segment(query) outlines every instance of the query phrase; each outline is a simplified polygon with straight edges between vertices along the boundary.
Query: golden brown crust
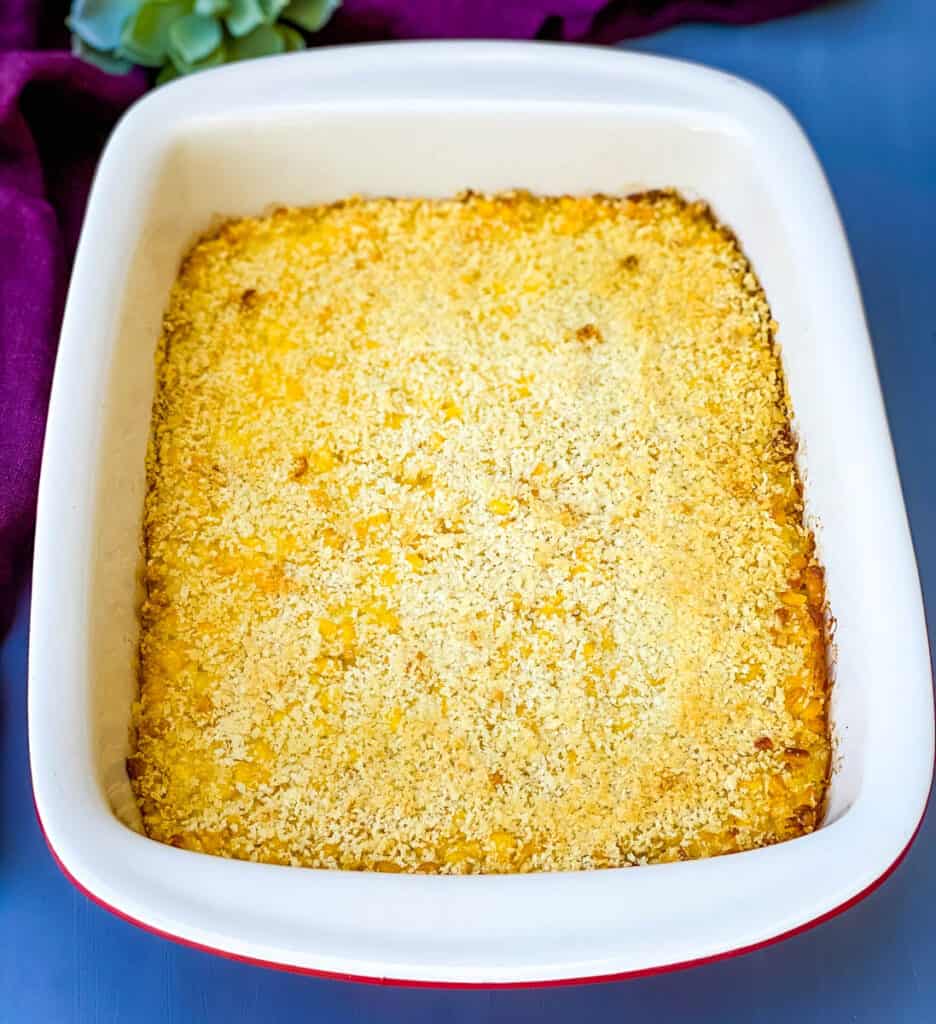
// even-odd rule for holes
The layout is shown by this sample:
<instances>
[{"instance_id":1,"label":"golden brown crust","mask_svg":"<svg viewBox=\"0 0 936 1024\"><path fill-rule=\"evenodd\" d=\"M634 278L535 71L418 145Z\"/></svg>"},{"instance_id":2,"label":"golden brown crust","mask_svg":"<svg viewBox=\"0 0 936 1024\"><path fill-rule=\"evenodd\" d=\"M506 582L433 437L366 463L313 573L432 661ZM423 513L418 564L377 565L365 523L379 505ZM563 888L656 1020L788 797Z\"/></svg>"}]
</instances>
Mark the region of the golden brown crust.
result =
<instances>
[{"instance_id":1,"label":"golden brown crust","mask_svg":"<svg viewBox=\"0 0 936 1024\"><path fill-rule=\"evenodd\" d=\"M160 346L144 527L146 569L135 751L127 764L149 836L189 848L254 860L333 867L451 873L589 868L718 854L792 838L817 826L829 772L824 585L803 511L787 402L766 299L735 240L706 207L664 192L621 199L466 194L453 200L358 200L228 223L191 249L174 288Z\"/></svg>"}]
</instances>

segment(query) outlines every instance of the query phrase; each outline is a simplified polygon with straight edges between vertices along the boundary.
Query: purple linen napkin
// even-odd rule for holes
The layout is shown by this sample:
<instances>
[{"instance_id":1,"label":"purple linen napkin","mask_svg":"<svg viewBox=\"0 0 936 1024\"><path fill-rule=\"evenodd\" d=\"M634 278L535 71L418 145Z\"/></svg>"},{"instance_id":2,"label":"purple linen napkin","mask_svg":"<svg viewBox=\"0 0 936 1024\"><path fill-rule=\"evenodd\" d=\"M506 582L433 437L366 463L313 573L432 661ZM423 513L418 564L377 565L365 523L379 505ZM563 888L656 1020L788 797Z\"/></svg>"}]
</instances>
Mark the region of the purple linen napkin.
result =
<instances>
[{"instance_id":1,"label":"purple linen napkin","mask_svg":"<svg viewBox=\"0 0 936 1024\"><path fill-rule=\"evenodd\" d=\"M618 0L607 4L596 0L554 0L548 2L525 0L345 0L318 38L323 43L412 38L546 38L585 42L610 43L664 29L686 20L704 20L735 24L748 24L795 13L817 5L822 0Z\"/></svg>"},{"instance_id":2,"label":"purple linen napkin","mask_svg":"<svg viewBox=\"0 0 936 1024\"><path fill-rule=\"evenodd\" d=\"M30 551L45 414L65 290L92 174L101 148L119 113L146 88L143 76L111 77L62 51L36 51L39 5L21 0L6 0L0 20L0 638L6 630L15 597L15 585Z\"/></svg>"}]
</instances>

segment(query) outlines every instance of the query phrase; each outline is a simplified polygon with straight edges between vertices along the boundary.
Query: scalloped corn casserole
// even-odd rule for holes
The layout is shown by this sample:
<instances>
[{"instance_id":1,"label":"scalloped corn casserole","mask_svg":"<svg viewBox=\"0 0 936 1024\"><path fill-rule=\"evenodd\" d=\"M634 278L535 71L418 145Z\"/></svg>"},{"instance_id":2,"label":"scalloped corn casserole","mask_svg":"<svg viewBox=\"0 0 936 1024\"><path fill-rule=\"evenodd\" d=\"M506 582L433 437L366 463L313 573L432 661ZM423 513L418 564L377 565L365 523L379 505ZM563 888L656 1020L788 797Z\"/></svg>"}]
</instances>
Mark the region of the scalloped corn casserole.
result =
<instances>
[{"instance_id":1,"label":"scalloped corn casserole","mask_svg":"<svg viewBox=\"0 0 936 1024\"><path fill-rule=\"evenodd\" d=\"M749 849L803 835L819 825L830 767L824 578L804 512L783 375L765 294L733 236L701 204L661 191L627 198L465 194L450 200L359 199L229 222L189 250L172 292L159 349L144 518L145 598L141 612L140 683L128 769L149 837L188 849L272 863L407 872L460 873L583 869L676 860Z\"/></svg>"}]
</instances>

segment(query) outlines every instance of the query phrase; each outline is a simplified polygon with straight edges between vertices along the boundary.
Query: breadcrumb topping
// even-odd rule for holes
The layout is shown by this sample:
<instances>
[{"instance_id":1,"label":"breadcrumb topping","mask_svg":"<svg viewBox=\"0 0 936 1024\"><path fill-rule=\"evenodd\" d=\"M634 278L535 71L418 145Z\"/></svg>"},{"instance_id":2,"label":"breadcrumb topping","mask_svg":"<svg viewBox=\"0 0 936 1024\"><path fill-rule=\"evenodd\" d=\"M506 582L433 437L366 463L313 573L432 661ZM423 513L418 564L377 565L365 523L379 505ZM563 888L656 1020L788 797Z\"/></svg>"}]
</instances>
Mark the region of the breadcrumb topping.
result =
<instances>
[{"instance_id":1,"label":"breadcrumb topping","mask_svg":"<svg viewBox=\"0 0 936 1024\"><path fill-rule=\"evenodd\" d=\"M753 848L810 832L819 823L830 765L823 574L806 527L784 383L766 297L736 242L703 205L660 191L627 198L465 194L450 200L356 200L229 222L189 251L172 292L159 350L144 522L145 582L134 749L127 765L149 836L188 849L259 861L333 868L454 873L581 869L683 859Z\"/></svg>"}]
</instances>

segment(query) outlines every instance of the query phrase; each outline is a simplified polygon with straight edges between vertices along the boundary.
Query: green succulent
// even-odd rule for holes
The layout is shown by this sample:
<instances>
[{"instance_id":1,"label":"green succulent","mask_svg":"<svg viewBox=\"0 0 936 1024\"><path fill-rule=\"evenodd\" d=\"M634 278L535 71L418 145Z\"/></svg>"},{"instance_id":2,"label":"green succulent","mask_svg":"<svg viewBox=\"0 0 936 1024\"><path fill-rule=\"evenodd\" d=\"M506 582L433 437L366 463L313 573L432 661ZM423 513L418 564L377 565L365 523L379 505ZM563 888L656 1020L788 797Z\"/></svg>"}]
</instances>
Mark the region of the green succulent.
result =
<instances>
[{"instance_id":1,"label":"green succulent","mask_svg":"<svg viewBox=\"0 0 936 1024\"><path fill-rule=\"evenodd\" d=\"M72 32L73 52L111 73L124 73L135 64L158 70L157 83L223 63L303 49L306 41L299 29L312 33L322 29L342 0L74 0L67 23Z\"/></svg>"}]
</instances>

